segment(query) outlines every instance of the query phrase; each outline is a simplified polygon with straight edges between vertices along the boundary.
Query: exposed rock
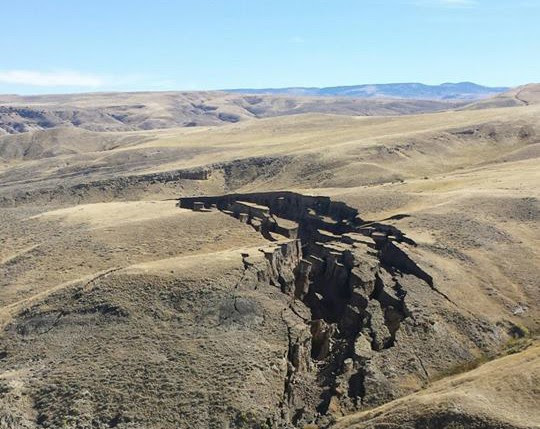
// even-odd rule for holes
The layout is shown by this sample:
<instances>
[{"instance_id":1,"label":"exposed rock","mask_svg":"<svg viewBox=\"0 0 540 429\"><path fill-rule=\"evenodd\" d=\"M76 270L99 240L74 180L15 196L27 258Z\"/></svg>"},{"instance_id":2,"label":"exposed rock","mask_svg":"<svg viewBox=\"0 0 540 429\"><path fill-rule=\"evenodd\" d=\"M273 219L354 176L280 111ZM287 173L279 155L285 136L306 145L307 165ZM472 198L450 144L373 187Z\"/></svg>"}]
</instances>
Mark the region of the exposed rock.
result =
<instances>
[{"instance_id":1,"label":"exposed rock","mask_svg":"<svg viewBox=\"0 0 540 429\"><path fill-rule=\"evenodd\" d=\"M290 310L303 318L303 323L289 323L289 368L287 373L283 416L294 424L309 423L315 412L320 414L315 420L325 421L326 416L338 417L365 407L378 405L408 393L448 366L469 359L477 341L477 332L484 329L485 321L475 316L466 317L455 311L455 306L435 285L432 278L409 254L407 248L415 243L394 227L377 223L365 224L355 209L325 197L313 197L287 192L235 194L214 197L180 198L178 206L192 209L196 201L203 201L206 207L213 205L224 212L250 224L275 244L261 250L267 262L267 269L258 274L291 298ZM500 332L489 339L484 339L488 348L496 347L502 336ZM437 321L430 320L428 315L436 315ZM314 376L320 382L313 386Z\"/></svg>"},{"instance_id":2,"label":"exposed rock","mask_svg":"<svg viewBox=\"0 0 540 429\"><path fill-rule=\"evenodd\" d=\"M357 337L354 343L354 352L355 356L359 359L368 359L372 356L373 352L372 350L371 343L361 332Z\"/></svg>"},{"instance_id":3,"label":"exposed rock","mask_svg":"<svg viewBox=\"0 0 540 429\"><path fill-rule=\"evenodd\" d=\"M379 302L375 300L369 300L366 310L368 321L367 321L372 339L373 350L379 351L386 347L391 337L390 333L385 323L384 315Z\"/></svg>"}]
</instances>

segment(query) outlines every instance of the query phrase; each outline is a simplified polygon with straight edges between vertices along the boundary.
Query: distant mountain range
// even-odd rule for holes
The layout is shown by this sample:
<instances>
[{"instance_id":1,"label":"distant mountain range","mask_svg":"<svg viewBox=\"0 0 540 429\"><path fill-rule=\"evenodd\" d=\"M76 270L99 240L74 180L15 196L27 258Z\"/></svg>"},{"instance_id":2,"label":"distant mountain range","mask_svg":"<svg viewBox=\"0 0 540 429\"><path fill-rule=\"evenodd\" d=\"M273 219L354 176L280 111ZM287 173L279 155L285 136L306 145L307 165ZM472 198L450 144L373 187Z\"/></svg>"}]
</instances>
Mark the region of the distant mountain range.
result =
<instances>
[{"instance_id":1,"label":"distant mountain range","mask_svg":"<svg viewBox=\"0 0 540 429\"><path fill-rule=\"evenodd\" d=\"M469 82L445 83L439 85L427 85L419 83L366 84L362 85L327 87L322 88L310 87L271 88L255 89L244 88L224 90L228 92L247 94L261 94L307 96L347 96L361 98L395 98L441 100L478 100L499 94L508 91L509 87L488 87Z\"/></svg>"}]
</instances>

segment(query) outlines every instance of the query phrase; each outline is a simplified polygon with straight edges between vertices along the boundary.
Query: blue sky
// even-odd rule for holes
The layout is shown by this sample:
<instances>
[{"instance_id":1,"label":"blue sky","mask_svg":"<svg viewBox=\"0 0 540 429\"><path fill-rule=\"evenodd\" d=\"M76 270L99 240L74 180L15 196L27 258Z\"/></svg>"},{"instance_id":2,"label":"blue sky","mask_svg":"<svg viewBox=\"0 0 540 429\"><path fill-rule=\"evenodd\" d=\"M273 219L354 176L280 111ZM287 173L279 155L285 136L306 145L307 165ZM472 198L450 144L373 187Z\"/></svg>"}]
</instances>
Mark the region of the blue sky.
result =
<instances>
[{"instance_id":1,"label":"blue sky","mask_svg":"<svg viewBox=\"0 0 540 429\"><path fill-rule=\"evenodd\" d=\"M540 80L540 0L199 0L195 1L123 0L48 0L2 1L2 36L0 40L0 93L41 93L124 90L193 90L247 87L326 86L368 83L419 82L434 84L445 82L472 81L483 84L511 86Z\"/></svg>"}]
</instances>

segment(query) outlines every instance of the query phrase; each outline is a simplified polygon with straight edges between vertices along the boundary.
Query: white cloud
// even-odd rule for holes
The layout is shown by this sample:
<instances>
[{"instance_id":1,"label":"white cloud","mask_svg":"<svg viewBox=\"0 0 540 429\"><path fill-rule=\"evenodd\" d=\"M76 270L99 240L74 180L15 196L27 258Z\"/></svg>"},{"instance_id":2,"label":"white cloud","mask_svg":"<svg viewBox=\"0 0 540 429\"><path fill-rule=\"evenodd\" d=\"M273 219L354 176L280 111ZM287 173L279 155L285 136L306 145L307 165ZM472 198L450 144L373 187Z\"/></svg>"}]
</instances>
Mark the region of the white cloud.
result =
<instances>
[{"instance_id":1,"label":"white cloud","mask_svg":"<svg viewBox=\"0 0 540 429\"><path fill-rule=\"evenodd\" d=\"M95 88L103 86L105 82L103 78L95 75L77 72L78 71L56 71L46 72L31 70L0 70L0 83L47 87L88 87Z\"/></svg>"}]
</instances>

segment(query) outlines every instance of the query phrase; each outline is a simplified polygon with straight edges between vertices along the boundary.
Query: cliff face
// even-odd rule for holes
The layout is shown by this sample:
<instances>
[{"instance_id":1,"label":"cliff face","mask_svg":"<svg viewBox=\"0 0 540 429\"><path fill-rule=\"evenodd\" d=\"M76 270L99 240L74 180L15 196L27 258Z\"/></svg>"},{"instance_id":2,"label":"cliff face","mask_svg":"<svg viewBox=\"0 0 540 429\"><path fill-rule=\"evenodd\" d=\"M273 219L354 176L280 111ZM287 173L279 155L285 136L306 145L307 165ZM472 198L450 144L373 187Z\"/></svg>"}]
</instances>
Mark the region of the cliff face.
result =
<instances>
[{"instance_id":1,"label":"cliff face","mask_svg":"<svg viewBox=\"0 0 540 429\"><path fill-rule=\"evenodd\" d=\"M3 330L0 336L0 420L14 427L133 428L139 427L212 428L290 428L313 424L324 428L336 419L406 395L483 353L495 350L506 340L509 325L484 321L480 315L465 311L462 301L451 301L447 285L431 272L435 267L421 263L413 241L395 227L364 221L353 208L327 198L281 192L179 199L180 209L171 201L80 205L41 214L12 210L24 220L18 236L20 250L4 261L6 312L2 313ZM36 247L26 247L37 236L51 238ZM12 287L18 284L37 288L26 292Z\"/></svg>"},{"instance_id":2,"label":"cliff face","mask_svg":"<svg viewBox=\"0 0 540 429\"><path fill-rule=\"evenodd\" d=\"M256 277L269 282L288 296L289 307L303 322L288 324L289 338L288 365L282 411L284 421L294 425L316 421L320 424L357 410L382 404L425 385L429 380L484 351L497 349L507 337L504 326L492 326L479 316L464 311L439 290L430 275L414 261L408 250L415 244L396 228L381 224L365 223L353 208L325 197L313 197L287 192L236 194L213 197L180 198L178 206L202 211L220 210L252 226L273 242L269 249L261 249L267 263L263 270L250 263L251 254L244 258L247 269L257 271Z\"/></svg>"}]
</instances>

